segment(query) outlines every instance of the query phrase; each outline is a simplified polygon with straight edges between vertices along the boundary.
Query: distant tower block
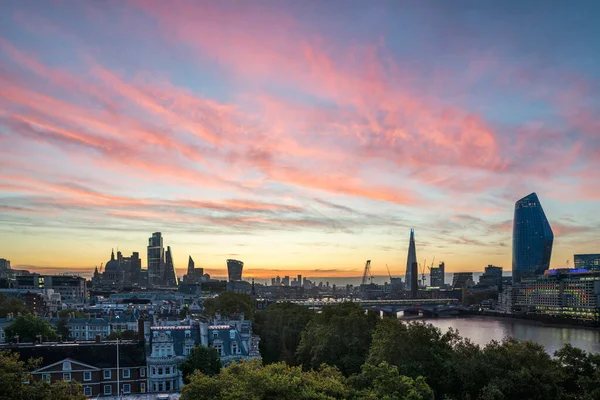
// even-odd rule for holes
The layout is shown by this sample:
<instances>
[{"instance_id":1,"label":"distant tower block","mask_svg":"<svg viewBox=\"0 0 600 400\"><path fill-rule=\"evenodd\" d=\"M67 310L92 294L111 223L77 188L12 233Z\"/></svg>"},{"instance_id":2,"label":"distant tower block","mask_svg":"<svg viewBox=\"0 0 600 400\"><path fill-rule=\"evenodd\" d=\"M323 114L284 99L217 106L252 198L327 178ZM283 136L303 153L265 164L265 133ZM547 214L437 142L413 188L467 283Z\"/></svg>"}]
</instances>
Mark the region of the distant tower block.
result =
<instances>
[{"instance_id":1,"label":"distant tower block","mask_svg":"<svg viewBox=\"0 0 600 400\"><path fill-rule=\"evenodd\" d=\"M233 259L228 259L227 262L228 277L230 282L233 281L241 281L242 279L242 275L243 267L244 263L241 261Z\"/></svg>"},{"instance_id":2,"label":"distant tower block","mask_svg":"<svg viewBox=\"0 0 600 400\"><path fill-rule=\"evenodd\" d=\"M410 234L410 238L408 251L408 255L406 267L405 281L408 290L410 290L412 285L413 277L412 278L413 272L418 276L418 263L416 269L414 269L414 264L417 263L416 249L414 235L414 229L411 229Z\"/></svg>"}]
</instances>

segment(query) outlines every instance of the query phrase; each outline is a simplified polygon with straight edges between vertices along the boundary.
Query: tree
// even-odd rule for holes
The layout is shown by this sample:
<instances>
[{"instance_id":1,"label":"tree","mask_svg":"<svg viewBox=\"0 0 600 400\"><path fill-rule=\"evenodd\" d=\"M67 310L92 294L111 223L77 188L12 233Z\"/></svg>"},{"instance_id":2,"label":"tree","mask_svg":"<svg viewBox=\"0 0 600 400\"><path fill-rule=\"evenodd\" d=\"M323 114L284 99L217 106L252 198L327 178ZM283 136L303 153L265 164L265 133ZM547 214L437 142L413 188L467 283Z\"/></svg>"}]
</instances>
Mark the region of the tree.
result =
<instances>
[{"instance_id":1,"label":"tree","mask_svg":"<svg viewBox=\"0 0 600 400\"><path fill-rule=\"evenodd\" d=\"M68 321L65 319L59 319L56 326L56 334L61 336L63 340L66 340L70 338L70 331L68 325Z\"/></svg>"},{"instance_id":2,"label":"tree","mask_svg":"<svg viewBox=\"0 0 600 400\"><path fill-rule=\"evenodd\" d=\"M302 333L300 342L297 349L296 360L306 368L318 368L322 363L338 367L341 372L347 376L361 371L361 366L365 361L371 342L373 332L377 324L378 318L374 313L366 313L359 305L349 302L338 305L324 307L321 313L314 314L313 318Z\"/></svg>"},{"instance_id":3,"label":"tree","mask_svg":"<svg viewBox=\"0 0 600 400\"><path fill-rule=\"evenodd\" d=\"M421 323L404 323L394 319L387 318L380 321L373 335L373 340L367 361L371 366L377 366L384 362L397 367L400 374L416 379L422 375L438 396L442 393L446 394L459 393L462 389L452 367L455 357L454 348L460 345L466 348L470 348L455 331L451 330L443 334L441 330L429 324Z\"/></svg>"},{"instance_id":4,"label":"tree","mask_svg":"<svg viewBox=\"0 0 600 400\"><path fill-rule=\"evenodd\" d=\"M349 380L357 391L354 397L362 399L401 400L434 400L434 392L425 381L424 377L419 377L415 380L409 377L400 375L397 367L384 362L376 366L368 364L363 365L361 374L352 376Z\"/></svg>"},{"instance_id":5,"label":"tree","mask_svg":"<svg viewBox=\"0 0 600 400\"><path fill-rule=\"evenodd\" d=\"M111 332L110 334L107 338L107 340L118 340L116 339L125 340L135 340L138 336L138 335L135 331L131 330L123 330L125 331Z\"/></svg>"},{"instance_id":6,"label":"tree","mask_svg":"<svg viewBox=\"0 0 600 400\"><path fill-rule=\"evenodd\" d=\"M302 332L313 316L314 312L303 306L287 302L270 304L264 311L256 313L254 320L254 330L260 337L260 349L264 364L266 364L283 361L290 365L296 365L295 357L296 351L301 339Z\"/></svg>"},{"instance_id":7,"label":"tree","mask_svg":"<svg viewBox=\"0 0 600 400\"><path fill-rule=\"evenodd\" d=\"M345 377L334 367L324 365L314 371L302 371L302 367L291 367L282 362L263 366L258 360L235 363L223 369L219 375L210 376L197 372L192 375L189 384L184 387L182 391L181 400L206 400L210 399L253 400L271 399L294 400L309 400L317 399L321 400L346 399L350 397L350 391Z\"/></svg>"},{"instance_id":8,"label":"tree","mask_svg":"<svg viewBox=\"0 0 600 400\"><path fill-rule=\"evenodd\" d=\"M222 366L219 355L216 349L212 347L207 347L202 345L198 345L191 350L190 354L185 361L181 363L179 368L182 372L184 381L188 382L189 378L196 370L206 375L214 375L219 373Z\"/></svg>"},{"instance_id":9,"label":"tree","mask_svg":"<svg viewBox=\"0 0 600 400\"><path fill-rule=\"evenodd\" d=\"M29 372L31 370L35 370L39 366L40 360L31 360L26 363L19 360L19 355L15 353L4 352L0 351L0 398L4 399L19 400L83 400L86 398L83 394L81 385L76 382L58 382L51 384L33 379Z\"/></svg>"},{"instance_id":10,"label":"tree","mask_svg":"<svg viewBox=\"0 0 600 400\"><path fill-rule=\"evenodd\" d=\"M210 316L214 316L218 313L224 316L230 316L230 315L243 312L246 318L251 319L256 308L255 301L249 296L242 293L224 292L215 298L204 300L204 313Z\"/></svg>"},{"instance_id":11,"label":"tree","mask_svg":"<svg viewBox=\"0 0 600 400\"><path fill-rule=\"evenodd\" d=\"M40 335L44 341L56 339L56 333L47 321L39 317L30 314L18 317L10 324L5 329L6 334L9 339L14 339L17 334L20 342L35 342Z\"/></svg>"},{"instance_id":12,"label":"tree","mask_svg":"<svg viewBox=\"0 0 600 400\"><path fill-rule=\"evenodd\" d=\"M5 318L9 312L16 316L19 314L27 314L31 312L22 301L14 297L7 297L4 293L0 293L0 318Z\"/></svg>"},{"instance_id":13,"label":"tree","mask_svg":"<svg viewBox=\"0 0 600 400\"><path fill-rule=\"evenodd\" d=\"M561 349L557 351L554 355L561 368L563 375L563 391L567 394L566 398L573 399L591 400L600 398L600 355L588 353L569 344L565 344Z\"/></svg>"}]
</instances>

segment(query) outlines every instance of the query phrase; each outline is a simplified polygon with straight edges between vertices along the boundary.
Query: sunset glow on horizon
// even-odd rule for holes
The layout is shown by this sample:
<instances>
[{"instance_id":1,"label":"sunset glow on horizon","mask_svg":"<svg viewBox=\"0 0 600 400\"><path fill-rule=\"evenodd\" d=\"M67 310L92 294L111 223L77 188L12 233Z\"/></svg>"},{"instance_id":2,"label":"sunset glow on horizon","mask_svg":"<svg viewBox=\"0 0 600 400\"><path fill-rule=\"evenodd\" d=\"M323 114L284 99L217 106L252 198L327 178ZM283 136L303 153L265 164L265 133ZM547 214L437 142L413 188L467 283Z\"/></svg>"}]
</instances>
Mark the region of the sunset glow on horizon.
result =
<instances>
[{"instance_id":1,"label":"sunset glow on horizon","mask_svg":"<svg viewBox=\"0 0 600 400\"><path fill-rule=\"evenodd\" d=\"M415 228L418 262L446 261L446 272L481 271L490 263L511 270L512 222L515 200L536 191L555 235L551 267L564 267L578 253L600 253L600 26L596 23L600 5L572 8L569 3L446 1L411 2L297 1L7 1L0 17L0 256L10 260L14 269L88 274L110 259L111 249L139 253L145 269L148 237L159 230L173 251L178 275L185 273L189 255L211 275L226 276L226 258L244 260L244 277L268 278L280 275L319 277L361 276L366 259L372 260L374 274L404 276L410 228Z\"/></svg>"}]
</instances>

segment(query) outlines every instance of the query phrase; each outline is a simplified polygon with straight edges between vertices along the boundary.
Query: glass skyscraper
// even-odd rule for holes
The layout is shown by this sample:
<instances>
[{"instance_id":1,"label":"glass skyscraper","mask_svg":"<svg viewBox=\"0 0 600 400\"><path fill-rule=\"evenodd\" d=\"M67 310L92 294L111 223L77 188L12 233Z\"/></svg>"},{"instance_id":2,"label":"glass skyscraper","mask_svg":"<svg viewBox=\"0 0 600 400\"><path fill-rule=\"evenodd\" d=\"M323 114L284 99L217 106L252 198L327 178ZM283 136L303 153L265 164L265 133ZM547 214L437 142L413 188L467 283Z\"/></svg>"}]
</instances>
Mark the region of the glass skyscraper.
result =
<instances>
[{"instance_id":1,"label":"glass skyscraper","mask_svg":"<svg viewBox=\"0 0 600 400\"><path fill-rule=\"evenodd\" d=\"M513 283L518 283L524 278L529 278L541 275L549 268L552 250L554 235L536 193L532 193L516 202L513 225L513 265L512 269Z\"/></svg>"}]
</instances>

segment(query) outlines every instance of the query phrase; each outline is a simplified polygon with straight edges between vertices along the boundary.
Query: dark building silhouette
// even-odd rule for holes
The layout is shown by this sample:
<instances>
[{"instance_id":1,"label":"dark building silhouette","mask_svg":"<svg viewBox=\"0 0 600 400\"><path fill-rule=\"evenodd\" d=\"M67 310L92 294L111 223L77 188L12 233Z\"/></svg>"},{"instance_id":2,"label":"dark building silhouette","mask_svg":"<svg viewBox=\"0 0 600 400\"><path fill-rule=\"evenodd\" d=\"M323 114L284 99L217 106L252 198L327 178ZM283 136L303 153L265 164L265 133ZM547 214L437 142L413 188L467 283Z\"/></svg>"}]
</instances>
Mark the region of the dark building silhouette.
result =
<instances>
[{"instance_id":1,"label":"dark building silhouette","mask_svg":"<svg viewBox=\"0 0 600 400\"><path fill-rule=\"evenodd\" d=\"M453 276L452 288L455 289L463 289L467 287L469 285L473 283L473 273L471 272L460 272L458 273L454 273Z\"/></svg>"},{"instance_id":2,"label":"dark building silhouette","mask_svg":"<svg viewBox=\"0 0 600 400\"><path fill-rule=\"evenodd\" d=\"M405 277L405 281L407 285L407 290L412 290L413 273L418 281L418 263L416 268L414 268L414 264L417 263L416 249L414 237L414 229L410 229L410 238L409 243L407 263Z\"/></svg>"},{"instance_id":3,"label":"dark building silhouette","mask_svg":"<svg viewBox=\"0 0 600 400\"><path fill-rule=\"evenodd\" d=\"M161 285L165 263L164 255L163 240L161 232L154 232L149 240L149 243L147 248L148 278L148 286Z\"/></svg>"},{"instance_id":4,"label":"dark building silhouette","mask_svg":"<svg viewBox=\"0 0 600 400\"><path fill-rule=\"evenodd\" d=\"M445 286L445 264L444 262L440 262L439 267L437 267L431 268L430 273L430 286L435 287L441 287Z\"/></svg>"},{"instance_id":5,"label":"dark building silhouette","mask_svg":"<svg viewBox=\"0 0 600 400\"><path fill-rule=\"evenodd\" d=\"M187 274L189 276L194 276L195 272L195 264L191 256L189 256Z\"/></svg>"},{"instance_id":6,"label":"dark building silhouette","mask_svg":"<svg viewBox=\"0 0 600 400\"><path fill-rule=\"evenodd\" d=\"M416 261L412 263L411 268L410 278L411 280L409 281L410 287L411 297L413 298L417 298L418 290L418 264Z\"/></svg>"},{"instance_id":7,"label":"dark building silhouette","mask_svg":"<svg viewBox=\"0 0 600 400\"><path fill-rule=\"evenodd\" d=\"M171 287L177 286L177 278L174 265L172 253L170 246L167 246L164 275L164 285Z\"/></svg>"},{"instance_id":8,"label":"dark building silhouette","mask_svg":"<svg viewBox=\"0 0 600 400\"><path fill-rule=\"evenodd\" d=\"M242 275L243 267L244 263L241 261L232 259L228 259L227 262L227 266L229 281L241 281L242 279Z\"/></svg>"},{"instance_id":9,"label":"dark building silhouette","mask_svg":"<svg viewBox=\"0 0 600 400\"><path fill-rule=\"evenodd\" d=\"M512 271L513 279L513 284L519 283L523 278L533 278L544 273L549 268L552 250L554 235L536 193L532 193L516 202L513 225L513 267Z\"/></svg>"},{"instance_id":10,"label":"dark building silhouette","mask_svg":"<svg viewBox=\"0 0 600 400\"><path fill-rule=\"evenodd\" d=\"M502 278L503 271L502 267L492 266L494 265L489 265L485 268L485 272L479 277L479 281L478 285L479 287L488 288L497 287L498 290L502 291L503 276Z\"/></svg>"},{"instance_id":11,"label":"dark building silhouette","mask_svg":"<svg viewBox=\"0 0 600 400\"><path fill-rule=\"evenodd\" d=\"M597 271L595 270L600 270L600 254L575 254L574 257L574 265L575 269L583 269L592 270Z\"/></svg>"}]
</instances>

